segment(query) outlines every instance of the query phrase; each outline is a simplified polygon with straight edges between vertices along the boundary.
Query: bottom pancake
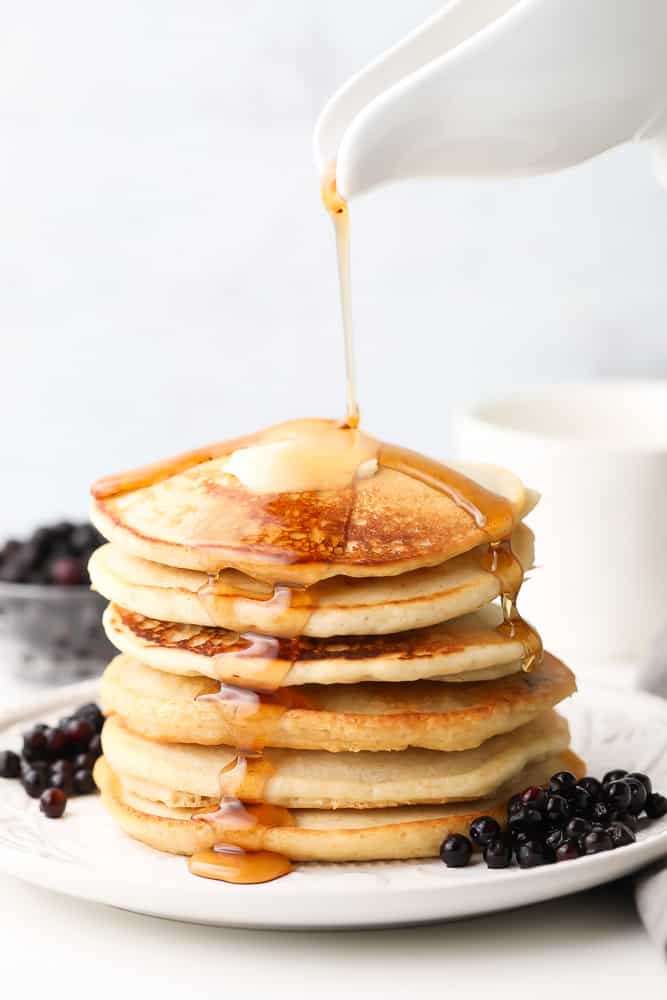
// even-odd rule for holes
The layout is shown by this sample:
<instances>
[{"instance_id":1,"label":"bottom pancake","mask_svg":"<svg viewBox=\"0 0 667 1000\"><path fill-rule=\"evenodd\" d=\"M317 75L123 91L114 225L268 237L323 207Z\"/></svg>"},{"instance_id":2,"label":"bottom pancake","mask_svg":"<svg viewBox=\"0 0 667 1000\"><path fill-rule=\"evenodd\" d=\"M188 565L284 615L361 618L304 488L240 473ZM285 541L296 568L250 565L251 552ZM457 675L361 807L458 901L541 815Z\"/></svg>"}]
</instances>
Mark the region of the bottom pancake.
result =
<instances>
[{"instance_id":1,"label":"bottom pancake","mask_svg":"<svg viewBox=\"0 0 667 1000\"><path fill-rule=\"evenodd\" d=\"M481 814L491 815L504 823L508 797L530 784L544 785L555 771L570 770L579 777L585 773L585 765L573 752L566 750L530 765L488 799L475 802L453 803L446 806L412 806L389 809L344 810L269 810L274 825L266 825L266 807L247 807L258 819L254 826L230 830L228 822L206 819L188 809L168 807L128 792L102 756L95 765L95 777L105 806L126 834L158 850L177 854L190 855L223 842L249 850L268 850L282 854L295 861L324 861L333 862L412 859L437 856L442 840L451 833L467 833L472 819Z\"/></svg>"}]
</instances>

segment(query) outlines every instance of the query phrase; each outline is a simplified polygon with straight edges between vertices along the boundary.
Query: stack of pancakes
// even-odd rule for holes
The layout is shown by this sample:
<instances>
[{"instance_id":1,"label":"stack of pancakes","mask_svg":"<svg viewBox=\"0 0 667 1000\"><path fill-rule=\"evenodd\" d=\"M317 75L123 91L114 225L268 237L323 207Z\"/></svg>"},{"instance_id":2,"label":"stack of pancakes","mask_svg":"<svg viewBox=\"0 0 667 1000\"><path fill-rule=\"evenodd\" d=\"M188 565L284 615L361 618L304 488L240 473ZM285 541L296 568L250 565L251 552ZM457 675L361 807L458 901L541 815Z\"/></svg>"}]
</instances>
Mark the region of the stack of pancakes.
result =
<instances>
[{"instance_id":1,"label":"stack of pancakes","mask_svg":"<svg viewBox=\"0 0 667 1000\"><path fill-rule=\"evenodd\" d=\"M504 817L508 796L527 785L544 782L556 769L583 770L570 749L568 726L552 707L576 690L573 673L549 654L535 656L511 601L532 558L532 535L521 520L537 500L513 475L491 466L454 471L414 456L376 466L372 474L340 488L286 493L255 492L225 469L237 440L95 485L92 520L110 542L95 553L89 567L94 587L111 602L103 619L108 636L120 651L103 676L102 697L107 718L96 776L106 806L129 835L161 850L189 855L221 845L276 852L295 860L345 861L436 856L445 835L466 831L472 818L481 813ZM518 579L510 595L495 555L509 540Z\"/></svg>"}]
</instances>

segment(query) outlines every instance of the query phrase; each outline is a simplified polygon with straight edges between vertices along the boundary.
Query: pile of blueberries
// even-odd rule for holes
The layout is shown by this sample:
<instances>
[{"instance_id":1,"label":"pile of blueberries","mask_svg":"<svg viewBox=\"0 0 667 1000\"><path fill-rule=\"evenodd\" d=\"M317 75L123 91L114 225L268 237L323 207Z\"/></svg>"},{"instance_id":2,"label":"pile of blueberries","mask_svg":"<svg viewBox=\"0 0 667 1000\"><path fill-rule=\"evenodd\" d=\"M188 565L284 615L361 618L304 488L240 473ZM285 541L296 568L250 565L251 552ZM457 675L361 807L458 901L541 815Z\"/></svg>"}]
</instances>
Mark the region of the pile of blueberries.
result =
<instances>
[{"instance_id":1,"label":"pile of blueberries","mask_svg":"<svg viewBox=\"0 0 667 1000\"><path fill-rule=\"evenodd\" d=\"M94 702L80 707L70 716L61 719L56 727L39 722L23 734L23 747L20 755L10 750L0 751L0 777L20 780L25 791L32 798L39 798L41 811L49 818L59 818L63 815L68 797L87 795L96 791L92 773L94 764L101 753L100 734L104 720L101 710Z\"/></svg>"},{"instance_id":2,"label":"pile of blueberries","mask_svg":"<svg viewBox=\"0 0 667 1000\"><path fill-rule=\"evenodd\" d=\"M88 561L94 550L106 541L92 524L63 521L56 524L37 528L27 540L9 539L0 550L0 581L14 583L53 584L70 586L90 583L87 568Z\"/></svg>"},{"instance_id":3,"label":"pile of blueberries","mask_svg":"<svg viewBox=\"0 0 667 1000\"><path fill-rule=\"evenodd\" d=\"M555 862L567 861L634 843L639 818L643 813L651 820L667 815L667 797L653 791L650 778L642 773L617 769L606 773L601 781L593 777L576 778L571 772L561 771L552 775L547 787L531 786L509 799L507 828L503 829L495 818L481 815L470 824L469 837L459 834L449 835L441 845L440 856L448 867L465 867L469 862L475 846L481 851L489 869L508 868L514 858L522 869Z\"/></svg>"}]
</instances>

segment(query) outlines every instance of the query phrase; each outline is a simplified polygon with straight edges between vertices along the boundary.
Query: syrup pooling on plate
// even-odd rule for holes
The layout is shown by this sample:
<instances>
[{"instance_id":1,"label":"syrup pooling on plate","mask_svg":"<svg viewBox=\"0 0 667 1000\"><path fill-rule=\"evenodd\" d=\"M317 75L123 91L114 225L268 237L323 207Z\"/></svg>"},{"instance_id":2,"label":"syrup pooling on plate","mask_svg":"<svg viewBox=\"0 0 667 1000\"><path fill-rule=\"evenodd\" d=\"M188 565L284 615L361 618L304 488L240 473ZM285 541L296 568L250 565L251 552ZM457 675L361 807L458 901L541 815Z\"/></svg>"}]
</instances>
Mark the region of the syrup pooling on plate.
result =
<instances>
[{"instance_id":1,"label":"syrup pooling on plate","mask_svg":"<svg viewBox=\"0 0 667 1000\"><path fill-rule=\"evenodd\" d=\"M292 869L289 859L283 855L268 851L259 851L247 852L241 848L233 847L229 845L220 845L211 849L198 852L189 859L189 869L191 873L203 877L235 884L258 884L270 881L288 874Z\"/></svg>"}]
</instances>

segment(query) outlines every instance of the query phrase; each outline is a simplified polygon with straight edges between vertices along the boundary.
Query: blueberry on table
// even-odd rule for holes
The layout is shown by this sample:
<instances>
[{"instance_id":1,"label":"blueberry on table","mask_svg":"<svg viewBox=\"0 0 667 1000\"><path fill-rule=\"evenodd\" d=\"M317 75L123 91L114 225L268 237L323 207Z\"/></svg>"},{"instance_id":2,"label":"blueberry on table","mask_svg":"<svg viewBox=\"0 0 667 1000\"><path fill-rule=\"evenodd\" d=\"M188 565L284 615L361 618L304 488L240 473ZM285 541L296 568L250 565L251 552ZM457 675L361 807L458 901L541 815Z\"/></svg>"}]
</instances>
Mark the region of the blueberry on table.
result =
<instances>
[{"instance_id":1,"label":"blueberry on table","mask_svg":"<svg viewBox=\"0 0 667 1000\"><path fill-rule=\"evenodd\" d=\"M667 814L667 798L660 793L652 792L648 797L645 807L646 813L649 818L654 819L661 818Z\"/></svg>"},{"instance_id":2,"label":"blueberry on table","mask_svg":"<svg viewBox=\"0 0 667 1000\"><path fill-rule=\"evenodd\" d=\"M554 851L567 839L563 829L557 827L557 828L550 830L544 840L545 846Z\"/></svg>"},{"instance_id":3,"label":"blueberry on table","mask_svg":"<svg viewBox=\"0 0 667 1000\"><path fill-rule=\"evenodd\" d=\"M21 783L28 796L32 798L39 798L46 787L47 783L47 777L46 772L35 768L30 768L23 772Z\"/></svg>"},{"instance_id":4,"label":"blueberry on table","mask_svg":"<svg viewBox=\"0 0 667 1000\"><path fill-rule=\"evenodd\" d=\"M34 726L23 735L23 744L22 755L26 761L32 762L45 759L47 755L47 745L46 734L48 727L40 725Z\"/></svg>"},{"instance_id":5,"label":"blueberry on table","mask_svg":"<svg viewBox=\"0 0 667 1000\"><path fill-rule=\"evenodd\" d=\"M91 771L86 769L80 769L74 773L73 780L73 789L75 794L80 795L87 795L96 792L96 786Z\"/></svg>"},{"instance_id":6,"label":"blueberry on table","mask_svg":"<svg viewBox=\"0 0 667 1000\"><path fill-rule=\"evenodd\" d=\"M47 756L51 759L61 757L66 747L67 739L64 730L59 727L48 728L45 734Z\"/></svg>"},{"instance_id":7,"label":"blueberry on table","mask_svg":"<svg viewBox=\"0 0 667 1000\"><path fill-rule=\"evenodd\" d=\"M611 839L614 848L625 846L635 842L636 838L634 833L626 824L619 821L613 821L610 825L607 831Z\"/></svg>"},{"instance_id":8,"label":"blueberry on table","mask_svg":"<svg viewBox=\"0 0 667 1000\"><path fill-rule=\"evenodd\" d=\"M78 752L84 752L88 749L89 743L94 734L93 728L87 720L80 718L73 718L66 726L64 730L68 746Z\"/></svg>"},{"instance_id":9,"label":"blueberry on table","mask_svg":"<svg viewBox=\"0 0 667 1000\"><path fill-rule=\"evenodd\" d=\"M470 840L462 834L450 834L443 842L440 849L440 856L443 862L450 868L455 868L464 867L469 863L473 848Z\"/></svg>"},{"instance_id":10,"label":"blueberry on table","mask_svg":"<svg viewBox=\"0 0 667 1000\"><path fill-rule=\"evenodd\" d=\"M101 731L104 721L104 717L99 707L96 703L91 702L81 706L75 711L73 718L83 719L88 722L97 733Z\"/></svg>"},{"instance_id":11,"label":"blueberry on table","mask_svg":"<svg viewBox=\"0 0 667 1000\"><path fill-rule=\"evenodd\" d=\"M60 818L64 813L67 801L65 793L60 789L52 787L45 790L40 797L40 810L49 818Z\"/></svg>"},{"instance_id":12,"label":"blueberry on table","mask_svg":"<svg viewBox=\"0 0 667 1000\"><path fill-rule=\"evenodd\" d=\"M500 833L500 826L496 819L490 816L480 816L473 820L469 829L470 838L480 847L485 847L491 840L495 840Z\"/></svg>"},{"instance_id":13,"label":"blueberry on table","mask_svg":"<svg viewBox=\"0 0 667 1000\"><path fill-rule=\"evenodd\" d=\"M19 777L21 771L20 762L20 758L17 754L10 750L0 751L0 777L12 779Z\"/></svg>"}]
</instances>

